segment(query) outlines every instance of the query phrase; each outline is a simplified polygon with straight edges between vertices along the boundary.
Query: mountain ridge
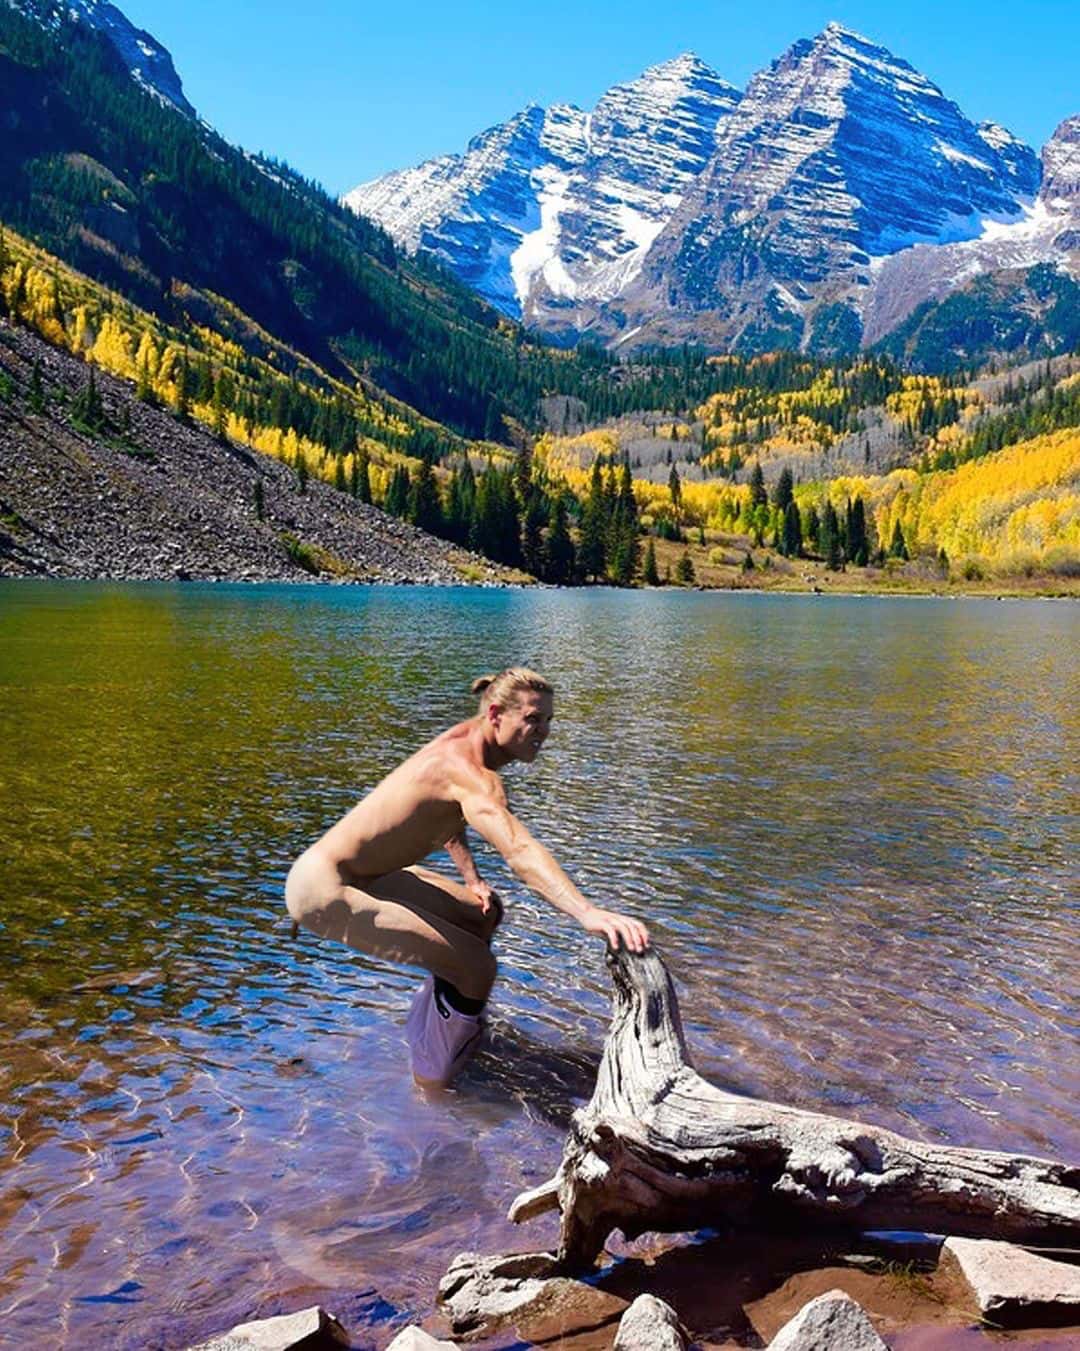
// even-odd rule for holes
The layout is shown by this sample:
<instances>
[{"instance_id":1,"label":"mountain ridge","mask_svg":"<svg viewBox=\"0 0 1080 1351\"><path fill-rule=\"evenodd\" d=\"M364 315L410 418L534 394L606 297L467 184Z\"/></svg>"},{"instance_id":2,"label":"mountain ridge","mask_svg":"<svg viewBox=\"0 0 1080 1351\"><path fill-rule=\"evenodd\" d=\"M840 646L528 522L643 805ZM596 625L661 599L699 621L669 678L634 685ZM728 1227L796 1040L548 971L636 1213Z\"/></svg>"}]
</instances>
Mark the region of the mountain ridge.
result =
<instances>
[{"instance_id":1,"label":"mountain ridge","mask_svg":"<svg viewBox=\"0 0 1080 1351\"><path fill-rule=\"evenodd\" d=\"M432 254L500 309L549 334L570 342L587 333L615 348L690 341L721 349L761 351L771 345L846 350L878 341L923 303L939 301L984 272L1048 262L1079 274L1076 183L1080 119L1066 119L1045 148L1043 165L1022 141L995 121L972 122L935 84L900 57L841 24L831 23L815 37L798 40L740 91L688 52L608 91L589 114L565 105L527 110L536 129L557 110L573 127L569 151L558 164L538 131L518 158L496 127L485 133L486 160L448 156L362 184L341 199L353 210L369 213L402 247ZM667 106L684 114L703 84L710 96L696 107L695 152L676 174L670 153L635 175L609 171L636 134L670 150L662 102L648 97L674 72L685 92ZM637 86L642 122L612 119L619 133L594 151L596 117ZM425 190L425 180L435 164L467 202L462 208ZM1056 196L1039 195L1043 175L1065 186ZM498 206L512 199L514 211L500 216Z\"/></svg>"}]
</instances>

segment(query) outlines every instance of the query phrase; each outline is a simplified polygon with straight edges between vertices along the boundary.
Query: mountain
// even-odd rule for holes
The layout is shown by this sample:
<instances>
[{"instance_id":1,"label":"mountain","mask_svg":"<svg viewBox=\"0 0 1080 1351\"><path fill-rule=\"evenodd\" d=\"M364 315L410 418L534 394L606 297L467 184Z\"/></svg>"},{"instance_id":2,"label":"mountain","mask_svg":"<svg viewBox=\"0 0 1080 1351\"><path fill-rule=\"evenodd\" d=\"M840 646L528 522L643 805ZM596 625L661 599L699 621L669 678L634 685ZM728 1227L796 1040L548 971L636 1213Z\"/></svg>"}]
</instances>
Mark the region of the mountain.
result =
<instances>
[{"instance_id":1,"label":"mountain","mask_svg":"<svg viewBox=\"0 0 1080 1351\"><path fill-rule=\"evenodd\" d=\"M349 208L383 225L401 246L434 254L460 278L506 312L553 329L567 328L578 300L599 303L618 295L635 277L650 246L716 150L718 127L739 103L739 92L689 53L647 70L640 78L611 88L590 113L562 103L546 110L535 105L474 139L463 155L449 155L357 187L342 199Z\"/></svg>"},{"instance_id":2,"label":"mountain","mask_svg":"<svg viewBox=\"0 0 1080 1351\"><path fill-rule=\"evenodd\" d=\"M531 109L475 141L468 151L362 185L343 200L373 217L405 248L431 253L500 307L553 334L588 333L619 346L693 341L748 352L791 346L827 354L853 350L883 338L922 304L941 299L982 273L1047 262L1067 268L1075 264L1077 118L1062 125L1040 162L1032 150L995 123L974 123L926 77L885 48L834 22L814 38L797 42L740 93L693 56L680 57L605 95L590 115L571 108ZM566 131L556 145L546 130L553 118Z\"/></svg>"},{"instance_id":3,"label":"mountain","mask_svg":"<svg viewBox=\"0 0 1080 1351\"><path fill-rule=\"evenodd\" d=\"M185 95L170 53L150 33L136 27L117 7L104 0L68 0L64 5L51 0L2 0L34 20L56 30L65 19L83 24L88 28L103 35L113 47L135 81L163 103L192 118L197 115Z\"/></svg>"},{"instance_id":4,"label":"mountain","mask_svg":"<svg viewBox=\"0 0 1080 1351\"><path fill-rule=\"evenodd\" d=\"M446 426L440 444L449 451L460 436L510 442L513 424L533 425L541 393L579 392L583 377L598 367L532 342L439 265L403 256L383 230L347 210L286 165L245 153L137 77L116 42L119 33L136 34L105 6L82 0L73 8L23 1L18 7L0 2L0 221L179 329L210 326L229 332L231 340L261 348L267 334L301 381L311 362L330 376L362 385L367 394L409 404L416 453L434 453L428 418Z\"/></svg>"}]
</instances>

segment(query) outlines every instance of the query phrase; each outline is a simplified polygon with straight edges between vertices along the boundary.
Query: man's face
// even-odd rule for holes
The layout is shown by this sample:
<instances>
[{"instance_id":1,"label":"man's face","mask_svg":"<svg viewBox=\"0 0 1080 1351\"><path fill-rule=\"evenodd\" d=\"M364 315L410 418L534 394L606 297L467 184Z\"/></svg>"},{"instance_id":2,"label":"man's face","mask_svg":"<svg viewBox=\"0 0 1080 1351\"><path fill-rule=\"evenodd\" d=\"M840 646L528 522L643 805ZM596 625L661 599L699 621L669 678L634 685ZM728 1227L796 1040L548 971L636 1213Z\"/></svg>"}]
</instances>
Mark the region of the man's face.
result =
<instances>
[{"instance_id":1,"label":"man's face","mask_svg":"<svg viewBox=\"0 0 1080 1351\"><path fill-rule=\"evenodd\" d=\"M512 759L529 763L535 759L548 735L553 718L553 696L549 693L525 691L518 694L513 702L503 707L492 706L490 712L497 713L493 720L496 731L496 741L503 753Z\"/></svg>"}]
</instances>

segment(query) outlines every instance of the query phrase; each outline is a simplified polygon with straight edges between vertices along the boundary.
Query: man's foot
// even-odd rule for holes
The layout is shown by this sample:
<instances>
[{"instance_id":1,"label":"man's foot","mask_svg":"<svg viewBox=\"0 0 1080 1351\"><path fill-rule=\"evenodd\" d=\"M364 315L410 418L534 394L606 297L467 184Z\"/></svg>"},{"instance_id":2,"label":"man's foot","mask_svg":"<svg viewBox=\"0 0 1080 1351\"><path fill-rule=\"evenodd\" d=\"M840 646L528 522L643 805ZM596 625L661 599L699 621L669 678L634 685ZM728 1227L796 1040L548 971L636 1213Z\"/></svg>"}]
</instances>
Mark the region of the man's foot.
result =
<instances>
[{"instance_id":1,"label":"man's foot","mask_svg":"<svg viewBox=\"0 0 1080 1351\"><path fill-rule=\"evenodd\" d=\"M454 1008L441 990L437 990L434 978L428 975L414 999L406 1024L414 1078L423 1087L446 1087L478 1048L486 1023L481 1015L463 1013Z\"/></svg>"}]
</instances>

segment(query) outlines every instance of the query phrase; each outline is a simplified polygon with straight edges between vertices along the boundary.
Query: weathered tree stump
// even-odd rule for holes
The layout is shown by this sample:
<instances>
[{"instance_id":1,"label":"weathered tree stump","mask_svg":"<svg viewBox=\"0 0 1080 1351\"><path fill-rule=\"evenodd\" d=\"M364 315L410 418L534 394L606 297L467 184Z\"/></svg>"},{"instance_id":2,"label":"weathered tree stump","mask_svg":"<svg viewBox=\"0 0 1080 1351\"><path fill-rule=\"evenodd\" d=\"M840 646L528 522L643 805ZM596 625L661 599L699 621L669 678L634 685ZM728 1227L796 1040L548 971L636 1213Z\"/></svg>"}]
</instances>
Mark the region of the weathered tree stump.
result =
<instances>
[{"instance_id":1,"label":"weathered tree stump","mask_svg":"<svg viewBox=\"0 0 1080 1351\"><path fill-rule=\"evenodd\" d=\"M1033 1243L1076 1243L1080 1236L1080 1167L1012 1154L923 1144L885 1129L725 1092L702 1079L689 1063L674 989L661 957L652 948L644 954L608 953L615 986L614 1015L591 1103L574 1115L561 1166L552 1181L515 1199L509 1217L520 1222L558 1206L563 1220L556 1268L568 1273L589 1268L616 1226L630 1239L648 1231L672 1232L736 1224L841 1225L855 1230L904 1229Z\"/></svg>"}]
</instances>

